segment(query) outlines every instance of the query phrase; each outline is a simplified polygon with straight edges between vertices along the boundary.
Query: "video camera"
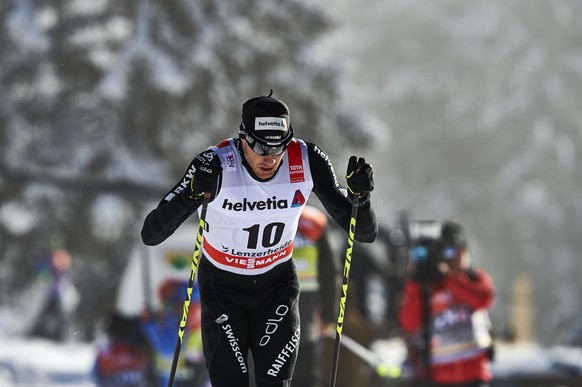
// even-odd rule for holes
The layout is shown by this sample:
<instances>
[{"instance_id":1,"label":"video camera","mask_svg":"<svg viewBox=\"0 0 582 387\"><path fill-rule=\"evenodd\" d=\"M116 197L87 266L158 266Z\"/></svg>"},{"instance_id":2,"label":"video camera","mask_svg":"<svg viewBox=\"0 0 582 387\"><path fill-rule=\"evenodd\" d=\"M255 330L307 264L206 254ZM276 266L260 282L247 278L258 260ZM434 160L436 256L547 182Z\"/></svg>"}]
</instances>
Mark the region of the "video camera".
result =
<instances>
[{"instance_id":1,"label":"video camera","mask_svg":"<svg viewBox=\"0 0 582 387\"><path fill-rule=\"evenodd\" d=\"M460 231L460 227L449 222L432 221L414 221L409 224L409 259L416 264L414 273L412 273L412 278L418 281L426 283L430 283L438 281L444 278L446 272L440 268L446 261L457 256L459 245L465 241Z\"/></svg>"}]
</instances>

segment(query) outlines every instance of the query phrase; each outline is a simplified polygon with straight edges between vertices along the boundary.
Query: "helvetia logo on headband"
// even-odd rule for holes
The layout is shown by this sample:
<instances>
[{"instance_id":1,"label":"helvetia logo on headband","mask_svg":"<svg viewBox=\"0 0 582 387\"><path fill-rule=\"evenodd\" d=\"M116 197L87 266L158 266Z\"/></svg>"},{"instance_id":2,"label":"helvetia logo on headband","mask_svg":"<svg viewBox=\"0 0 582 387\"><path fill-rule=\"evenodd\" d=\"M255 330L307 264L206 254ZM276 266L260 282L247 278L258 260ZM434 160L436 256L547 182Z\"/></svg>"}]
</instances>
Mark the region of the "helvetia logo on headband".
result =
<instances>
[{"instance_id":1,"label":"helvetia logo on headband","mask_svg":"<svg viewBox=\"0 0 582 387\"><path fill-rule=\"evenodd\" d=\"M255 117L255 123L254 130L281 130L286 131L288 127L286 118L280 117Z\"/></svg>"}]
</instances>

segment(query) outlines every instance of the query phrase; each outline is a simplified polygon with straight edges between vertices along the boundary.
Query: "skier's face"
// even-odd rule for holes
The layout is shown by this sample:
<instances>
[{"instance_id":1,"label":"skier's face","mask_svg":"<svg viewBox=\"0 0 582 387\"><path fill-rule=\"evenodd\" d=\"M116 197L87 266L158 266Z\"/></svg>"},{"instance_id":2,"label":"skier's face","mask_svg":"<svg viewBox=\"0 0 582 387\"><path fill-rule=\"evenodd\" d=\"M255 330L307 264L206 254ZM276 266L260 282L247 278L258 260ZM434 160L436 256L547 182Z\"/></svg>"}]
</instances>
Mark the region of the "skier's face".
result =
<instances>
[{"instance_id":1,"label":"skier's face","mask_svg":"<svg viewBox=\"0 0 582 387\"><path fill-rule=\"evenodd\" d=\"M244 154L245 158L255 175L261 179L269 179L273 177L277 170L285 153L285 152L278 155L269 154L264 156L258 154L253 151L244 138L242 141Z\"/></svg>"}]
</instances>

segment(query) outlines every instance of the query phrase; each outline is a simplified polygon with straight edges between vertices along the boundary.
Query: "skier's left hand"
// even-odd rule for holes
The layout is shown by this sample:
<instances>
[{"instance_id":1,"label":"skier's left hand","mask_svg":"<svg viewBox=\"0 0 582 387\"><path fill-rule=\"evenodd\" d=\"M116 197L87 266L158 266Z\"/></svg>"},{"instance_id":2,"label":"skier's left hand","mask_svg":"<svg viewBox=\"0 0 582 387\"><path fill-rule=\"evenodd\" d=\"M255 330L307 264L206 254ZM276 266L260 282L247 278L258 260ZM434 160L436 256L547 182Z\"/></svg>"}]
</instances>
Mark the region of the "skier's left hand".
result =
<instances>
[{"instance_id":1,"label":"skier's left hand","mask_svg":"<svg viewBox=\"0 0 582 387\"><path fill-rule=\"evenodd\" d=\"M365 161L365 159L361 157L351 156L348 163L346 178L348 189L350 194L364 196L368 195L374 188L373 169L371 165Z\"/></svg>"}]
</instances>

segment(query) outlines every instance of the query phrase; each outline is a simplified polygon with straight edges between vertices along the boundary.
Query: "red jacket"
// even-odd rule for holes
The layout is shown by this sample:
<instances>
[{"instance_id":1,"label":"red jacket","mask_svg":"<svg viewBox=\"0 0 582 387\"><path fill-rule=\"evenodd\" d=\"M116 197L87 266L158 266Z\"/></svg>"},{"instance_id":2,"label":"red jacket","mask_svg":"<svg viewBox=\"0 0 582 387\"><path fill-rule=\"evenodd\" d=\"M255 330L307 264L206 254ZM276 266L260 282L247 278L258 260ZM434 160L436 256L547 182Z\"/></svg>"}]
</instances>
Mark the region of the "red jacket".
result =
<instances>
[{"instance_id":1,"label":"red jacket","mask_svg":"<svg viewBox=\"0 0 582 387\"><path fill-rule=\"evenodd\" d=\"M474 270L471 277L465 272L450 272L445 279L432 285L430 300L432 316L442 313L446 310L456 306L467 307L473 311L490 308L494 299L494 287L492 279L484 270ZM431 369L431 381L439 383L459 383L479 380L484 381L491 381L491 374L489 368L489 356L484 352L476 357L466 360L453 361L446 363L432 364ZM401 327L406 335L412 335L419 332L422 328L423 318L422 288L420 282L410 281L405 284L399 315ZM418 362L419 354L411 353L412 362ZM422 369L418 369L421 374Z\"/></svg>"}]
</instances>

